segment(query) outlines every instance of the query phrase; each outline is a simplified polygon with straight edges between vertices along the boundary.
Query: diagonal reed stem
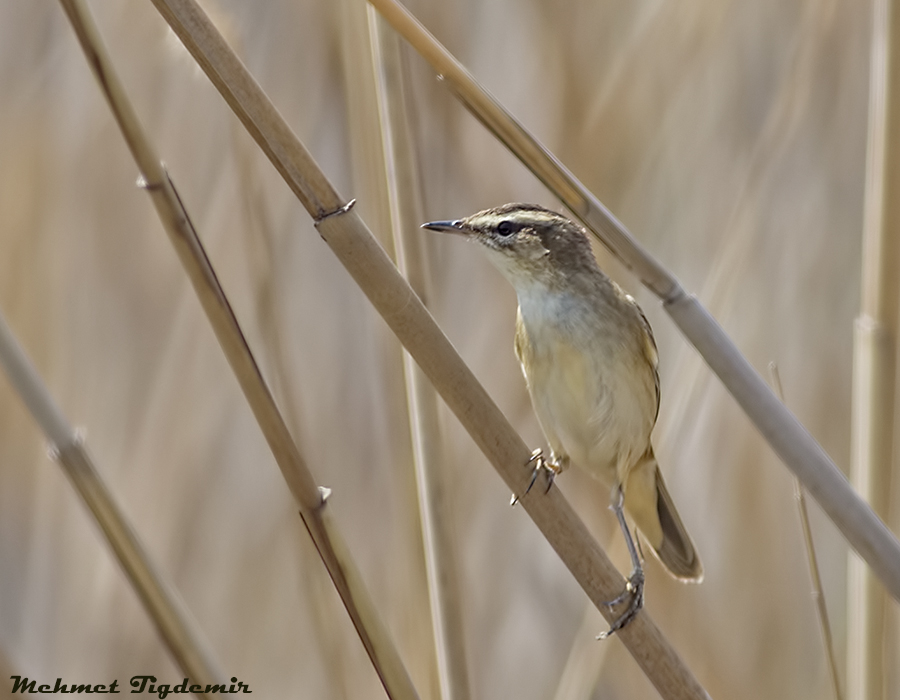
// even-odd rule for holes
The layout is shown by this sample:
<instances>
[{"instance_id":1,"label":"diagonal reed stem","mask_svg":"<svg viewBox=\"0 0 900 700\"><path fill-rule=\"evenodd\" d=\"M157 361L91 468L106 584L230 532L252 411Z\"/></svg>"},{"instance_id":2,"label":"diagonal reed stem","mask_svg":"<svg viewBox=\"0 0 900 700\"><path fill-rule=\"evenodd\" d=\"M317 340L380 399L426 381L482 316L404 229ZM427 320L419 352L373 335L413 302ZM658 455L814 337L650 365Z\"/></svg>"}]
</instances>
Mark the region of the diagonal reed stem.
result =
<instances>
[{"instance_id":1,"label":"diagonal reed stem","mask_svg":"<svg viewBox=\"0 0 900 700\"><path fill-rule=\"evenodd\" d=\"M204 687L225 683L225 678L201 634L172 586L165 579L151 560L94 465L83 444L58 406L0 313L0 362L13 385L51 445L54 456L71 481L98 523L119 563L177 664L192 680ZM220 697L218 693L200 693L200 697Z\"/></svg>"},{"instance_id":2,"label":"diagonal reed stem","mask_svg":"<svg viewBox=\"0 0 900 700\"><path fill-rule=\"evenodd\" d=\"M307 209L321 235L418 364L514 493L522 494L529 483L531 470L526 466L532 454L451 345L419 299L349 204L345 204L261 89L194 0L153 0L154 4ZM610 621L617 615L603 603L619 594L625 582L557 488L544 493L536 489L519 500L596 606ZM664 698L705 698L709 696L644 611L618 635Z\"/></svg>"},{"instance_id":3,"label":"diagonal reed stem","mask_svg":"<svg viewBox=\"0 0 900 700\"><path fill-rule=\"evenodd\" d=\"M139 168L147 191L189 277L196 293L289 487L300 508L300 514L391 700L417 700L418 695L332 519L323 492L318 489L276 405L196 232L172 182L150 144L115 73L97 32L81 0L60 0L69 16L82 47ZM337 197L323 179L303 182L304 188L313 197Z\"/></svg>"},{"instance_id":4,"label":"diagonal reed stem","mask_svg":"<svg viewBox=\"0 0 900 700\"><path fill-rule=\"evenodd\" d=\"M517 156L593 233L661 299L668 314L717 375L767 441L808 490L897 601L900 601L900 542L852 487L833 461L794 415L784 406L711 315L694 296L687 293L674 276L655 260L597 198L473 79L466 69L396 0L369 0L393 27L420 53L476 118Z\"/></svg>"}]
</instances>

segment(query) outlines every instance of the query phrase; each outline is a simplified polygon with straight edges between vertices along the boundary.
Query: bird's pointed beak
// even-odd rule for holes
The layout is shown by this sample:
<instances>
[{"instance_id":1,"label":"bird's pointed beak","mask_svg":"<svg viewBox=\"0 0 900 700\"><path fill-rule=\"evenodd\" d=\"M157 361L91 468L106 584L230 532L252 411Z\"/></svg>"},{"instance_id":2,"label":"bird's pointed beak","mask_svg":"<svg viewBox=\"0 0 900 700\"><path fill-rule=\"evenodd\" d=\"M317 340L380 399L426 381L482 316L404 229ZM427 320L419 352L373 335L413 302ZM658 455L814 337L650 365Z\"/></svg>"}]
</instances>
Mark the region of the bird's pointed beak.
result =
<instances>
[{"instance_id":1,"label":"bird's pointed beak","mask_svg":"<svg viewBox=\"0 0 900 700\"><path fill-rule=\"evenodd\" d=\"M436 221L422 224L420 228L441 232L453 233L462 235L466 235L470 232L464 227L462 220L453 220L451 221Z\"/></svg>"}]
</instances>

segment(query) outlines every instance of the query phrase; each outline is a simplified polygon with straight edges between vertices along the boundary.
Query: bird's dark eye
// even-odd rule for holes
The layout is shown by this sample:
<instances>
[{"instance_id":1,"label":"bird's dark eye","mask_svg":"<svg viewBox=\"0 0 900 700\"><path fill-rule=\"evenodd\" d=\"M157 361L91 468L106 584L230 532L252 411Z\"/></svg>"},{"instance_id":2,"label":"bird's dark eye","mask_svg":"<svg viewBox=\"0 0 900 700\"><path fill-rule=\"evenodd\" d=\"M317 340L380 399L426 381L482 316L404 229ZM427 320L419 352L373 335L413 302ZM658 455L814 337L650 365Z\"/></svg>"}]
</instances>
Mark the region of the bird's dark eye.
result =
<instances>
[{"instance_id":1,"label":"bird's dark eye","mask_svg":"<svg viewBox=\"0 0 900 700\"><path fill-rule=\"evenodd\" d=\"M502 236L509 236L514 232L515 228L511 222L507 221L501 221L497 226L497 233Z\"/></svg>"}]
</instances>

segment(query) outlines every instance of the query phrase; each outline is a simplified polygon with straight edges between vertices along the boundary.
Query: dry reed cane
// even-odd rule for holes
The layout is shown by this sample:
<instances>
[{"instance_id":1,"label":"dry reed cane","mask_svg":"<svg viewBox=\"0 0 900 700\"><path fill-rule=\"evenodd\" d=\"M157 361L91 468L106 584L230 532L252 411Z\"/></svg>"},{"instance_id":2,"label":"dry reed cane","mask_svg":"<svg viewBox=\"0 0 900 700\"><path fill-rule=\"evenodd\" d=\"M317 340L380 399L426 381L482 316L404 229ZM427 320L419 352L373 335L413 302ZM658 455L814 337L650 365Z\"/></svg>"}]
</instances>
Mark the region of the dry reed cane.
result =
<instances>
[{"instance_id":1,"label":"dry reed cane","mask_svg":"<svg viewBox=\"0 0 900 700\"><path fill-rule=\"evenodd\" d=\"M898 307L900 303L900 280L898 264L900 257L900 202L896 197L900 156L900 6L893 0L875 0L873 4L870 61L869 111L862 243L860 312L854 324L853 387L851 406L851 481L881 517L890 518L892 472L896 467L896 386L898 371ZM885 591L860 560L851 554L848 563L847 610L847 697L851 700L881 700L890 694L885 686L891 649L900 642L888 636L889 619Z\"/></svg>"},{"instance_id":2,"label":"dry reed cane","mask_svg":"<svg viewBox=\"0 0 900 700\"><path fill-rule=\"evenodd\" d=\"M188 215L171 181L143 131L106 54L98 35L80 0L61 0L75 26L78 37L142 175L144 184L173 243L240 385L300 509L300 514L359 634L361 640L389 696L394 700L418 700L418 695L332 519L323 494L317 487L293 440L268 388Z\"/></svg>"},{"instance_id":3,"label":"dry reed cane","mask_svg":"<svg viewBox=\"0 0 900 700\"><path fill-rule=\"evenodd\" d=\"M318 231L416 361L515 494L523 493L530 479L530 451L468 369L420 301L348 202L342 199L207 17L193 0L151 0L313 218ZM552 489L544 495L533 492L520 501L598 609L610 620L618 614L604 605L622 591L624 580L557 489ZM705 698L709 696L644 611L618 635L663 698Z\"/></svg>"},{"instance_id":4,"label":"dry reed cane","mask_svg":"<svg viewBox=\"0 0 900 700\"><path fill-rule=\"evenodd\" d=\"M83 442L74 431L0 313L0 362L14 387L50 443L53 455L73 484L99 525L120 565L178 666L193 680L203 686L224 684L225 678L201 634L172 586L153 563L89 457ZM201 697L220 697L218 693L201 693Z\"/></svg>"}]
</instances>

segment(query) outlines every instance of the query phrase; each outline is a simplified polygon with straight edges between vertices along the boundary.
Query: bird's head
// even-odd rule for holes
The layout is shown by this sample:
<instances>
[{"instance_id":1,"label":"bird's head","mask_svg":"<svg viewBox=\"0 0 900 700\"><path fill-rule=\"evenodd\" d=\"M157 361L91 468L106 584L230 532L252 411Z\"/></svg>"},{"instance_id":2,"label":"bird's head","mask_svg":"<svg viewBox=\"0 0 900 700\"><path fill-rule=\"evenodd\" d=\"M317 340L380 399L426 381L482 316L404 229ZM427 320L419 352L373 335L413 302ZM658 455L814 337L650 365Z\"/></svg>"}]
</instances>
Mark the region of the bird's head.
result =
<instances>
[{"instance_id":1,"label":"bird's head","mask_svg":"<svg viewBox=\"0 0 900 700\"><path fill-rule=\"evenodd\" d=\"M583 228L560 214L537 205L513 203L482 211L462 219L447 221L437 221L423 224L422 228L461 235L480 244L486 251L490 260L518 290L536 283L553 284L561 282L587 269L596 270L596 262Z\"/></svg>"}]
</instances>

